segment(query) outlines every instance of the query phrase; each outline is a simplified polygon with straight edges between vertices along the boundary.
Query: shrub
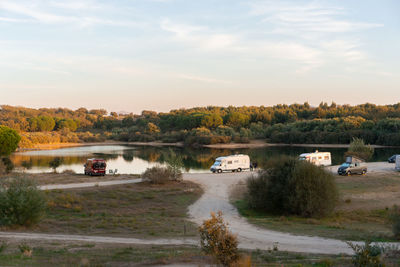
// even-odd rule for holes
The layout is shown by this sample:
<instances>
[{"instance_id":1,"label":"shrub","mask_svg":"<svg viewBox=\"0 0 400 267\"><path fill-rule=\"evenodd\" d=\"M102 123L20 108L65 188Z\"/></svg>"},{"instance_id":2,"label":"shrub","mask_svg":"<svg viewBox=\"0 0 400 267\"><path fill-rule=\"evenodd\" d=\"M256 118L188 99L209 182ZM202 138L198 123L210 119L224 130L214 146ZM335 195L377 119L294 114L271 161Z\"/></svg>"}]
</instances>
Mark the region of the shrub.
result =
<instances>
[{"instance_id":1,"label":"shrub","mask_svg":"<svg viewBox=\"0 0 400 267\"><path fill-rule=\"evenodd\" d=\"M395 205L392 210L390 214L390 220L392 223L392 230L395 237L395 238L400 239L400 209L399 207Z\"/></svg>"},{"instance_id":2,"label":"shrub","mask_svg":"<svg viewBox=\"0 0 400 267\"><path fill-rule=\"evenodd\" d=\"M332 212L335 206L338 196L336 185L334 182L334 177L328 172L323 169L305 161L299 161L296 159L288 157L282 157L269 161L266 165L266 169L248 178L247 183L248 192L246 195L247 202L250 208L258 210L280 214L288 214L299 215L305 217L319 217L327 215Z\"/></svg>"},{"instance_id":3,"label":"shrub","mask_svg":"<svg viewBox=\"0 0 400 267\"><path fill-rule=\"evenodd\" d=\"M352 261L355 267L385 267L384 263L381 262L381 258L380 258L383 251L384 250L380 247L375 245L371 245L371 242L367 241L366 240L365 245L360 245L352 244L351 242L347 242L348 245L352 248L354 252L354 257L353 255Z\"/></svg>"},{"instance_id":4,"label":"shrub","mask_svg":"<svg viewBox=\"0 0 400 267\"><path fill-rule=\"evenodd\" d=\"M222 217L222 212L219 211L217 215L215 213L211 213L211 219L203 221L203 224L199 227L200 239L200 244L203 251L208 254L213 256L219 263L225 266L230 266L238 260L239 258L237 237L230 232L227 226Z\"/></svg>"},{"instance_id":5,"label":"shrub","mask_svg":"<svg viewBox=\"0 0 400 267\"><path fill-rule=\"evenodd\" d=\"M9 173L14 169L14 165L12 161L7 157L3 157L5 158L0 158L0 174L5 173Z\"/></svg>"},{"instance_id":6,"label":"shrub","mask_svg":"<svg viewBox=\"0 0 400 267\"><path fill-rule=\"evenodd\" d=\"M172 179L178 181L178 180L182 180L182 172L181 170L184 166L183 161L181 156L176 154L172 149L169 149L169 155L167 159L166 160L168 164L168 167L172 173Z\"/></svg>"},{"instance_id":7,"label":"shrub","mask_svg":"<svg viewBox=\"0 0 400 267\"><path fill-rule=\"evenodd\" d=\"M374 153L374 148L369 145L367 145L365 144L363 139L357 138L353 138L353 140L350 144L349 148L345 155L346 156L356 156L367 161L367 160L371 159Z\"/></svg>"},{"instance_id":8,"label":"shrub","mask_svg":"<svg viewBox=\"0 0 400 267\"><path fill-rule=\"evenodd\" d=\"M148 179L151 183L158 184L162 184L166 183L170 181L176 181L177 179L173 170L169 167L167 167L155 166L151 168L147 168L145 172L142 175L143 178Z\"/></svg>"},{"instance_id":9,"label":"shrub","mask_svg":"<svg viewBox=\"0 0 400 267\"><path fill-rule=\"evenodd\" d=\"M55 174L56 173L56 169L62 164L62 159L58 157L55 157L54 159L49 162L49 168L50 166L53 170Z\"/></svg>"},{"instance_id":10,"label":"shrub","mask_svg":"<svg viewBox=\"0 0 400 267\"><path fill-rule=\"evenodd\" d=\"M24 225L28 226L39 221L44 214L46 201L43 193L40 191L32 180L24 178L13 178L7 180L1 181L0 186L0 225Z\"/></svg>"},{"instance_id":11,"label":"shrub","mask_svg":"<svg viewBox=\"0 0 400 267\"><path fill-rule=\"evenodd\" d=\"M21 140L21 136L15 130L10 128L6 126L0 125L0 156L7 156L14 152L18 146L19 141Z\"/></svg>"}]
</instances>

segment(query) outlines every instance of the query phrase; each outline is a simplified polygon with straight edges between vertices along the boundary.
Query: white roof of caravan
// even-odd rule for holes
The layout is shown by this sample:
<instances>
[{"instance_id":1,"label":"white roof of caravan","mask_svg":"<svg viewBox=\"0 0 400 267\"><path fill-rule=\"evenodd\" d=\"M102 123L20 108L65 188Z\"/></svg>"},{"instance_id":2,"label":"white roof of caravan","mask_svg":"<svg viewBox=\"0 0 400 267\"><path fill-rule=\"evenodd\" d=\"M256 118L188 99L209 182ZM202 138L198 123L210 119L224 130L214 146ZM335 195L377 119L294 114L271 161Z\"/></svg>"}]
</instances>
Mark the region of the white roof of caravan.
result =
<instances>
[{"instance_id":1,"label":"white roof of caravan","mask_svg":"<svg viewBox=\"0 0 400 267\"><path fill-rule=\"evenodd\" d=\"M300 157L305 157L311 155L321 154L328 153L330 154L330 152L323 152L315 151L317 152L305 153L300 154Z\"/></svg>"},{"instance_id":2,"label":"white roof of caravan","mask_svg":"<svg viewBox=\"0 0 400 267\"><path fill-rule=\"evenodd\" d=\"M232 155L224 156L216 158L216 160L220 160L225 159L231 157L243 156L247 156L248 158L248 155L240 154L234 154L236 155Z\"/></svg>"}]
</instances>

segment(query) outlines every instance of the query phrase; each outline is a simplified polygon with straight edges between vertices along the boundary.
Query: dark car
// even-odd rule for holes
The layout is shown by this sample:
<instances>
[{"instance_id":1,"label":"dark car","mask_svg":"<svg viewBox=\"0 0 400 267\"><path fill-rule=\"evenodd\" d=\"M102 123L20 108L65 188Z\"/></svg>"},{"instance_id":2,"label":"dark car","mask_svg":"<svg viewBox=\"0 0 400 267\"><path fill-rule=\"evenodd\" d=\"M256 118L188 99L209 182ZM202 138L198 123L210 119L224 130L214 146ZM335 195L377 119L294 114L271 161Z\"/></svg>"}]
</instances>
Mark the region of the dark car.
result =
<instances>
[{"instance_id":1,"label":"dark car","mask_svg":"<svg viewBox=\"0 0 400 267\"><path fill-rule=\"evenodd\" d=\"M365 163L358 162L352 163L345 162L347 163L343 163L338 169L338 174L341 175L364 174L367 173L367 167Z\"/></svg>"},{"instance_id":2,"label":"dark car","mask_svg":"<svg viewBox=\"0 0 400 267\"><path fill-rule=\"evenodd\" d=\"M388 163L395 163L396 160L396 156L399 154L394 154L396 155L392 155L392 156L388 158Z\"/></svg>"}]
</instances>

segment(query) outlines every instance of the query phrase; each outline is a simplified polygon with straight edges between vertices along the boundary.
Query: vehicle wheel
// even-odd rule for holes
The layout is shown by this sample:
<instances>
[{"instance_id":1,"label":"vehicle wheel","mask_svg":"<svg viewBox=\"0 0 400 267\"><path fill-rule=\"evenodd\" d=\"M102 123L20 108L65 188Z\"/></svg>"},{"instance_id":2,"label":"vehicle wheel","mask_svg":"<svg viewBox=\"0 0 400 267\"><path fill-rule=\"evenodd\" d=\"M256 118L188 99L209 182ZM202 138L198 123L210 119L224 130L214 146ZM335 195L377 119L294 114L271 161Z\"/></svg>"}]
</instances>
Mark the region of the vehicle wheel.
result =
<instances>
[{"instance_id":1,"label":"vehicle wheel","mask_svg":"<svg viewBox=\"0 0 400 267\"><path fill-rule=\"evenodd\" d=\"M237 172L241 172L242 170L243 169L239 168L238 167Z\"/></svg>"},{"instance_id":2,"label":"vehicle wheel","mask_svg":"<svg viewBox=\"0 0 400 267\"><path fill-rule=\"evenodd\" d=\"M219 170L216 172L221 173L222 173L222 170L221 169L217 169Z\"/></svg>"},{"instance_id":3,"label":"vehicle wheel","mask_svg":"<svg viewBox=\"0 0 400 267\"><path fill-rule=\"evenodd\" d=\"M88 175L93 176L93 173L91 172L88 173L90 174Z\"/></svg>"},{"instance_id":4,"label":"vehicle wheel","mask_svg":"<svg viewBox=\"0 0 400 267\"><path fill-rule=\"evenodd\" d=\"M347 173L347 176L351 176L351 172L349 170Z\"/></svg>"},{"instance_id":5,"label":"vehicle wheel","mask_svg":"<svg viewBox=\"0 0 400 267\"><path fill-rule=\"evenodd\" d=\"M235 172L235 170L232 170L232 172Z\"/></svg>"},{"instance_id":6,"label":"vehicle wheel","mask_svg":"<svg viewBox=\"0 0 400 267\"><path fill-rule=\"evenodd\" d=\"M211 172L215 174L217 172L215 170Z\"/></svg>"},{"instance_id":7,"label":"vehicle wheel","mask_svg":"<svg viewBox=\"0 0 400 267\"><path fill-rule=\"evenodd\" d=\"M367 171L365 170L363 170L362 173L362 175L365 175Z\"/></svg>"}]
</instances>

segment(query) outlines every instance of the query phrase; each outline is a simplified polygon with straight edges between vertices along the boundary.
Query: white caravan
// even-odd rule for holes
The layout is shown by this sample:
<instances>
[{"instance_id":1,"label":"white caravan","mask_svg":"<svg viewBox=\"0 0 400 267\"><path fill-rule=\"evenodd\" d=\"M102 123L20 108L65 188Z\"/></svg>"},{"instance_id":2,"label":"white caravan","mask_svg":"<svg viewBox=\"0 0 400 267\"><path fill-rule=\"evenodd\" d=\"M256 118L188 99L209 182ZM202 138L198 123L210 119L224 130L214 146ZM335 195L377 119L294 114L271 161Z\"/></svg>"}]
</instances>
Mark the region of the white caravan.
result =
<instances>
[{"instance_id":1,"label":"white caravan","mask_svg":"<svg viewBox=\"0 0 400 267\"><path fill-rule=\"evenodd\" d=\"M299 156L299 159L308 161L318 166L329 166L332 164L331 159L331 153L329 152L318 152L318 150L314 151L316 152L308 153L304 153Z\"/></svg>"},{"instance_id":2,"label":"white caravan","mask_svg":"<svg viewBox=\"0 0 400 267\"><path fill-rule=\"evenodd\" d=\"M398 171L400 171L400 155L397 155L395 161L395 165L396 163L395 169Z\"/></svg>"},{"instance_id":3,"label":"white caravan","mask_svg":"<svg viewBox=\"0 0 400 267\"><path fill-rule=\"evenodd\" d=\"M221 157L218 157L215 162L211 167L210 170L214 173L218 172L219 173L223 172L224 171L230 171L235 172L233 171L241 172L242 170L246 170L250 169L250 159L248 155L238 154L237 155L233 155Z\"/></svg>"}]
</instances>

